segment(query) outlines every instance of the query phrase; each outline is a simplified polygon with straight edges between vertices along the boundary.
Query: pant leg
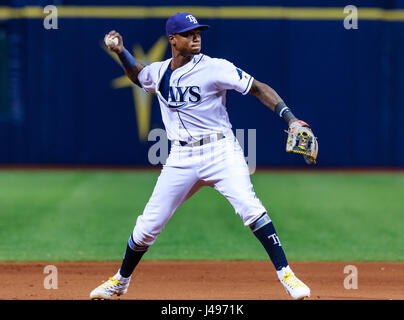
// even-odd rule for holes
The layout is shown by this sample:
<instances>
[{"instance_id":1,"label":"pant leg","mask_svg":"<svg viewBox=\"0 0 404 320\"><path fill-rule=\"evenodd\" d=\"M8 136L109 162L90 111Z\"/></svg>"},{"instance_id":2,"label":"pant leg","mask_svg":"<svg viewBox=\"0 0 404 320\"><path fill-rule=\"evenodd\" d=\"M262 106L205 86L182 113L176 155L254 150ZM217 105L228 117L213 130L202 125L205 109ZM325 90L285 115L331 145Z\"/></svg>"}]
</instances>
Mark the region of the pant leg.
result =
<instances>
[{"instance_id":1,"label":"pant leg","mask_svg":"<svg viewBox=\"0 0 404 320\"><path fill-rule=\"evenodd\" d=\"M142 214L138 217L132 234L134 242L140 246L149 246L153 244L157 236L162 230L177 208L199 188L198 179L193 167L188 167L184 168L182 167L164 166L156 184L153 192Z\"/></svg>"},{"instance_id":2,"label":"pant leg","mask_svg":"<svg viewBox=\"0 0 404 320\"><path fill-rule=\"evenodd\" d=\"M263 213L267 212L266 208L265 208L257 197L251 183L249 175L243 176L230 176L220 179L214 184L214 188L220 192L231 204L235 210L236 214L240 216L243 221L244 225L248 226L257 220Z\"/></svg>"},{"instance_id":3,"label":"pant leg","mask_svg":"<svg viewBox=\"0 0 404 320\"><path fill-rule=\"evenodd\" d=\"M214 150L212 154L203 166L201 170L201 177L213 187L226 197L243 221L244 225L247 226L256 221L266 210L256 195L250 178L249 169L244 157L244 153L237 141L231 137L225 141L216 142L214 146Z\"/></svg>"}]
</instances>

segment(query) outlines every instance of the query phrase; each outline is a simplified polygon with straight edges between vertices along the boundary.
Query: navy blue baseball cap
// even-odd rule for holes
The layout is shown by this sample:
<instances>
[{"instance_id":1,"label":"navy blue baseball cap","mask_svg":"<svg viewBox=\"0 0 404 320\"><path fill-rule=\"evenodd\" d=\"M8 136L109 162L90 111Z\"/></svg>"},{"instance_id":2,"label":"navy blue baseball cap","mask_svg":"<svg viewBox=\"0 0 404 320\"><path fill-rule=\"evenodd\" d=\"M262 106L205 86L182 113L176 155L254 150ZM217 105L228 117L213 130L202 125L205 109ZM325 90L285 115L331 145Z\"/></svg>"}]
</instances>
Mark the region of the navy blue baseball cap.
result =
<instances>
[{"instance_id":1,"label":"navy blue baseball cap","mask_svg":"<svg viewBox=\"0 0 404 320\"><path fill-rule=\"evenodd\" d=\"M183 32L198 28L204 30L202 29L207 29L210 27L207 25L201 25L193 15L189 13L177 13L168 18L167 22L166 23L166 33L167 37L174 34Z\"/></svg>"}]
</instances>

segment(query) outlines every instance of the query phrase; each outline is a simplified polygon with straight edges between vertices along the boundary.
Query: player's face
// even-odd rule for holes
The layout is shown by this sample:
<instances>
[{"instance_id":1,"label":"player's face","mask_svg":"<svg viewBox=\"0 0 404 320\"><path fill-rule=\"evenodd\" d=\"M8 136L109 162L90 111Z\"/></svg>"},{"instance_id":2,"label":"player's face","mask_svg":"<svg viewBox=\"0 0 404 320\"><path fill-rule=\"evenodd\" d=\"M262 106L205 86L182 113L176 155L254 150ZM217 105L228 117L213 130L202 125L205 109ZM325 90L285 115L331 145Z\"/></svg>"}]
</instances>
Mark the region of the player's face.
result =
<instances>
[{"instance_id":1,"label":"player's face","mask_svg":"<svg viewBox=\"0 0 404 320\"><path fill-rule=\"evenodd\" d=\"M195 30L191 30L181 33L175 35L176 39L176 49L182 53L185 54L193 54L191 55L199 54L201 50L201 39L200 30L198 29L193 29Z\"/></svg>"}]
</instances>

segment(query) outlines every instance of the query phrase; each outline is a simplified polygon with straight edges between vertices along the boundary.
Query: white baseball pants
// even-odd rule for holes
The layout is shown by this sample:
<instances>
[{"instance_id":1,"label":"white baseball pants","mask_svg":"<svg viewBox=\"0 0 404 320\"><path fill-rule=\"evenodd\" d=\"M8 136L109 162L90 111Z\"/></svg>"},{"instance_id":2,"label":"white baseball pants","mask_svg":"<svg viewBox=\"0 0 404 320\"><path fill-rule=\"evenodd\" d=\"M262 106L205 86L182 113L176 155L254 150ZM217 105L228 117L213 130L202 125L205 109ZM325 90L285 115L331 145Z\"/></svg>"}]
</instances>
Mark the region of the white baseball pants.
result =
<instances>
[{"instance_id":1,"label":"white baseball pants","mask_svg":"<svg viewBox=\"0 0 404 320\"><path fill-rule=\"evenodd\" d=\"M245 160L243 151L234 135L231 131L223 139L200 146L194 147L181 146L177 144L173 144L168 158L157 181L153 192L142 214L137 219L132 235L134 242L140 246L151 246L166 224L179 206L203 186L211 186L217 190L226 197L242 220L244 225L248 226L260 217L266 211L261 202L256 196L250 178L248 166Z\"/></svg>"}]
</instances>

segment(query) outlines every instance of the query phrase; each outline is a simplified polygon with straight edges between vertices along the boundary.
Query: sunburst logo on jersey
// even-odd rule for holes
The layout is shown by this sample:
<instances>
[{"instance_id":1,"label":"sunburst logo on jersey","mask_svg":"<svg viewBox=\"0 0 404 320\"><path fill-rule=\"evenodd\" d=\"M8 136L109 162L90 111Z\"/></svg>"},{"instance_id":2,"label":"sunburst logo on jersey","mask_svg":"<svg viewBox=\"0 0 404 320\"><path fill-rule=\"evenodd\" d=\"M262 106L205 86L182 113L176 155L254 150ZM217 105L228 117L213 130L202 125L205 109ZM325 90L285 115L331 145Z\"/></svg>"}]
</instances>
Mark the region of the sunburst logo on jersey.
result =
<instances>
[{"instance_id":1,"label":"sunburst logo on jersey","mask_svg":"<svg viewBox=\"0 0 404 320\"><path fill-rule=\"evenodd\" d=\"M150 129L150 122L151 110L153 95L144 91L143 89L132 83L132 81L125 75L112 80L111 84L114 89L131 87L132 91L136 118L137 120L139 141L147 141L148 134ZM132 53L136 60L142 64L147 65L157 61L161 61L165 54L168 42L165 36L161 36L146 54L139 44L134 45L132 49ZM110 51L103 45L103 49L119 64L121 64L116 54Z\"/></svg>"}]
</instances>

